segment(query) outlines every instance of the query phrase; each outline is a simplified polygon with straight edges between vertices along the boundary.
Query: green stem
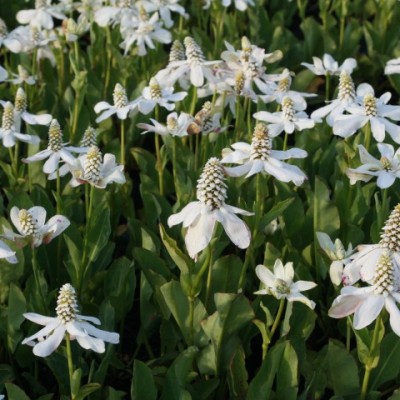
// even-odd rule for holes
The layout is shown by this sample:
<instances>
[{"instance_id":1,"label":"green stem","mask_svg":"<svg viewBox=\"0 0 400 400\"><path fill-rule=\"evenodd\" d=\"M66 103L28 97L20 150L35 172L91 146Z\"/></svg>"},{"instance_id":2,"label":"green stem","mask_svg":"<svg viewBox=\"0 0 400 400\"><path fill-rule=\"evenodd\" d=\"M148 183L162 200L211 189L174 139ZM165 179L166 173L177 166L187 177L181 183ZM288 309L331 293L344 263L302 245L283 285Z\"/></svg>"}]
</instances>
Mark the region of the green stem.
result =
<instances>
[{"instance_id":1,"label":"green stem","mask_svg":"<svg viewBox=\"0 0 400 400\"><path fill-rule=\"evenodd\" d=\"M276 315L274 321L273 325L270 331L269 338L269 339L271 343L274 334L278 326L281 319L285 304L285 298L282 298L280 301L279 307ZM269 343L267 343L263 348L263 360L266 356L268 351Z\"/></svg>"},{"instance_id":2,"label":"green stem","mask_svg":"<svg viewBox=\"0 0 400 400\"><path fill-rule=\"evenodd\" d=\"M371 139L371 129L369 121L364 127L364 135L365 139L364 142L364 146L367 151L369 151Z\"/></svg>"},{"instance_id":3,"label":"green stem","mask_svg":"<svg viewBox=\"0 0 400 400\"><path fill-rule=\"evenodd\" d=\"M345 22L345 18L347 13L347 6L346 4L347 0L342 0L341 5L340 27L339 38L339 49L342 50L344 39Z\"/></svg>"},{"instance_id":4,"label":"green stem","mask_svg":"<svg viewBox=\"0 0 400 400\"><path fill-rule=\"evenodd\" d=\"M366 396L368 392L368 388L369 380L371 372L374 367L369 364L368 360L365 366L365 371L361 389L360 400L365 400ZM381 323L381 315L380 313L376 320L374 329L373 336L369 353L371 354L375 354L377 346L379 346L378 339L379 326Z\"/></svg>"},{"instance_id":5,"label":"green stem","mask_svg":"<svg viewBox=\"0 0 400 400\"><path fill-rule=\"evenodd\" d=\"M331 81L329 73L327 73L325 80L325 99L326 101L330 100L330 81Z\"/></svg>"},{"instance_id":6,"label":"green stem","mask_svg":"<svg viewBox=\"0 0 400 400\"><path fill-rule=\"evenodd\" d=\"M351 319L349 316L347 319L346 342L346 349L349 353L350 351L351 341L352 323Z\"/></svg>"},{"instance_id":7,"label":"green stem","mask_svg":"<svg viewBox=\"0 0 400 400\"><path fill-rule=\"evenodd\" d=\"M160 195L163 196L164 194L163 169L162 171L162 167L161 153L160 146L160 140L159 136L156 132L155 135L155 139L156 159L156 168L158 173L159 181L159 187Z\"/></svg>"},{"instance_id":8,"label":"green stem","mask_svg":"<svg viewBox=\"0 0 400 400\"><path fill-rule=\"evenodd\" d=\"M17 182L18 179L17 166L16 161L14 155L14 151L13 153L11 146L9 149L8 147L9 153L11 164L12 169L14 177Z\"/></svg>"},{"instance_id":9,"label":"green stem","mask_svg":"<svg viewBox=\"0 0 400 400\"><path fill-rule=\"evenodd\" d=\"M124 165L125 165L125 121L123 120L121 120L121 146L120 150L121 156L120 154L121 160L121 164Z\"/></svg>"},{"instance_id":10,"label":"green stem","mask_svg":"<svg viewBox=\"0 0 400 400\"><path fill-rule=\"evenodd\" d=\"M189 112L189 115L194 116L195 111L196 107L197 99L197 87L195 86L193 86L193 91L191 104Z\"/></svg>"},{"instance_id":11,"label":"green stem","mask_svg":"<svg viewBox=\"0 0 400 400\"><path fill-rule=\"evenodd\" d=\"M207 269L210 265L212 249L210 244L207 250L207 254L206 258L199 271L192 286L192 292L193 296L197 296L197 295L202 277Z\"/></svg>"},{"instance_id":12,"label":"green stem","mask_svg":"<svg viewBox=\"0 0 400 400\"><path fill-rule=\"evenodd\" d=\"M283 147L283 151L286 151L287 150L288 134L286 131L285 133Z\"/></svg>"},{"instance_id":13,"label":"green stem","mask_svg":"<svg viewBox=\"0 0 400 400\"><path fill-rule=\"evenodd\" d=\"M46 304L41 285L40 281L39 268L37 262L36 255L36 251L35 247L32 247L32 268L38 292L39 292L40 299L43 312L46 312Z\"/></svg>"},{"instance_id":14,"label":"green stem","mask_svg":"<svg viewBox=\"0 0 400 400\"><path fill-rule=\"evenodd\" d=\"M110 84L111 64L112 55L111 51L112 45L111 33L109 28L107 25L106 30L106 42L107 56L106 67L106 71L103 96L105 99L108 90L109 82Z\"/></svg>"},{"instance_id":15,"label":"green stem","mask_svg":"<svg viewBox=\"0 0 400 400\"><path fill-rule=\"evenodd\" d=\"M70 384L70 388L71 400L73 400L77 397L74 396L73 385L73 372L74 372L72 356L71 346L69 333L67 331L65 335L66 344L66 348L68 365L69 378Z\"/></svg>"}]
</instances>

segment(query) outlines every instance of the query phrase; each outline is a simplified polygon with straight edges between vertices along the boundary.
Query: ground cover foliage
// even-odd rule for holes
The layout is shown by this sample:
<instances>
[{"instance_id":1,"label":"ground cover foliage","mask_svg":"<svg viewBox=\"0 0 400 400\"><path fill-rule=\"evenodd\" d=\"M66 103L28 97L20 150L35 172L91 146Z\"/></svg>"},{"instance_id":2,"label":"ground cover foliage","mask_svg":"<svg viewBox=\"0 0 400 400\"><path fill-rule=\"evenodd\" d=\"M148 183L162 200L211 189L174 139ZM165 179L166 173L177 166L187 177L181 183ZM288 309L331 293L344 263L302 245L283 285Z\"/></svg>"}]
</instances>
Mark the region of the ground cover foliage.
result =
<instances>
[{"instance_id":1,"label":"ground cover foliage","mask_svg":"<svg viewBox=\"0 0 400 400\"><path fill-rule=\"evenodd\" d=\"M318 0L233 2L227 7L215 0L204 10L205 1L176 1L184 10L173 8L171 26L159 16L159 27L140 31L144 36L159 29L164 29L142 46L136 25L120 30L121 23L110 9L95 23L96 10L123 3L53 1L67 17L75 19L86 11L88 20L82 29L54 17L54 29L38 29L45 35L40 44L18 48L12 40L0 47L0 66L8 72L0 84L0 98L3 102L0 156L0 199L1 239L18 260L12 264L7 248L0 262L0 391L9 399L221 399L399 399L400 316L396 303L400 287L397 238L400 168L397 153L400 135L394 126L400 117L397 109L400 79L396 74L383 74L388 61L400 56L400 2L392 0ZM110 343L87 342L78 343L76 331L64 333L62 343L40 358L24 340L39 330L28 313L61 318L56 308L60 288L68 282L75 288L80 315L99 317L99 329L120 334L118 341L98 332L91 335ZM6 144L6 102L15 102L18 87L24 88L30 114L52 114L54 138L62 131L62 143L81 148L73 157L87 157L77 164L68 159L43 172L44 161L28 159L48 147L50 119L47 126L22 122L18 132L41 138L39 143L25 137L15 145ZM341 112L351 117L371 98L380 108L368 116L368 124L342 117L328 124L324 118L308 118L339 95L340 65L349 57L357 63L344 70L360 87L359 103ZM174 40L182 42L183 60L200 47L206 61L217 60L200 71L178 75L179 63L160 75L169 63ZM48 217L63 215L69 222L59 219L39 232L12 225L22 211L44 206ZM255 139L268 162L272 157L271 148L292 153L260 168L255 176L240 176L234 165L262 159L255 155ZM0 0L0 15L11 32L19 26L17 11L36 8L34 2ZM303 64L329 53L340 64L317 75ZM151 18L160 6L144 1L124 5L137 18ZM292 100L291 117L302 118L292 134L287 126L277 127L288 98ZM111 168L88 175L88 160L99 148ZM20 64L37 82L11 82ZM88 126L94 127L98 149L81 143ZM229 147L238 142L252 143L253 158L243 156L245 147ZM160 103L170 87L183 94ZM376 244L371 253L364 254L361 245ZM190 202L197 202L185 216L179 214ZM382 118L378 128L369 122L373 116ZM393 108L385 109L389 98L380 96L389 91ZM350 297L351 307L342 310L341 305ZM254 56L253 75L247 69ZM19 229L19 238L6 232ZM268 140L264 129L275 132ZM316 97L304 97L298 93L313 93ZM195 78L204 73L204 83ZM166 119L176 110L176 119ZM72 310L72 319L82 323ZM257 265L267 266L270 274Z\"/></svg>"}]
</instances>

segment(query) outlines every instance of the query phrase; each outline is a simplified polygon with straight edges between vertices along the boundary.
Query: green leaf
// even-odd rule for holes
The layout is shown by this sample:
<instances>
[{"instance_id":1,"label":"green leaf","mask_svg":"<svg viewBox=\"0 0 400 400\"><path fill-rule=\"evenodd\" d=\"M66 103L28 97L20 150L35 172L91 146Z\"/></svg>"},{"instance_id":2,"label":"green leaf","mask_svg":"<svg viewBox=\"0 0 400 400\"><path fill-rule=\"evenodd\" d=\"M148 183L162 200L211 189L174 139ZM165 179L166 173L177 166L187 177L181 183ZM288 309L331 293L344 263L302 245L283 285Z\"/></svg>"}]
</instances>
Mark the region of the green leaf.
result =
<instances>
[{"instance_id":1,"label":"green leaf","mask_svg":"<svg viewBox=\"0 0 400 400\"><path fill-rule=\"evenodd\" d=\"M193 299L193 324L190 320L190 301L184 293L180 284L174 280L165 284L161 287L161 291L167 304L179 327L185 340L188 345L194 343L202 347L206 345L207 339L201 329L201 321L208 316L205 307L198 298Z\"/></svg>"},{"instance_id":2,"label":"green leaf","mask_svg":"<svg viewBox=\"0 0 400 400\"><path fill-rule=\"evenodd\" d=\"M295 198L293 197L292 197L279 202L270 209L263 217L260 222L260 230L263 231L273 220L282 215L283 212L291 205Z\"/></svg>"},{"instance_id":3,"label":"green leaf","mask_svg":"<svg viewBox=\"0 0 400 400\"><path fill-rule=\"evenodd\" d=\"M248 376L245 364L245 354L242 346L238 346L238 347L230 364L228 370L228 382L230 394L230 398L240 400L246 398L248 387Z\"/></svg>"},{"instance_id":4,"label":"green leaf","mask_svg":"<svg viewBox=\"0 0 400 400\"><path fill-rule=\"evenodd\" d=\"M20 342L23 336L20 327L24 319L23 313L27 312L26 311L26 301L24 296L21 290L15 285L11 284L9 293L8 308L7 338L7 342L10 352L14 353L17 346Z\"/></svg>"},{"instance_id":5,"label":"green leaf","mask_svg":"<svg viewBox=\"0 0 400 400\"><path fill-rule=\"evenodd\" d=\"M160 232L161 238L170 256L175 263L181 271L182 273L187 274L189 273L189 268L194 264L192 260L180 250L176 243L172 238L168 236L163 226L160 223Z\"/></svg>"},{"instance_id":6,"label":"green leaf","mask_svg":"<svg viewBox=\"0 0 400 400\"><path fill-rule=\"evenodd\" d=\"M343 347L338 345L333 341L329 341L327 357L329 381L336 395L343 395L341 396L354 395L360 392L360 387L358 369L357 364L353 356L346 351Z\"/></svg>"},{"instance_id":7,"label":"green leaf","mask_svg":"<svg viewBox=\"0 0 400 400\"><path fill-rule=\"evenodd\" d=\"M80 367L73 372L71 386L71 391L74 397L77 396L78 393L80 389L82 374L82 370Z\"/></svg>"},{"instance_id":8,"label":"green leaf","mask_svg":"<svg viewBox=\"0 0 400 400\"><path fill-rule=\"evenodd\" d=\"M81 387L75 399L76 400L82 400L89 396L92 393L101 388L101 385L97 383L90 383Z\"/></svg>"},{"instance_id":9,"label":"green leaf","mask_svg":"<svg viewBox=\"0 0 400 400\"><path fill-rule=\"evenodd\" d=\"M8 400L30 400L30 399L22 389L21 389L17 386L11 383L6 383L7 397Z\"/></svg>"},{"instance_id":10,"label":"green leaf","mask_svg":"<svg viewBox=\"0 0 400 400\"><path fill-rule=\"evenodd\" d=\"M100 252L107 243L111 232L110 219L110 209L106 206L104 207L96 207L90 219L87 235L87 239L88 257L89 262L95 262Z\"/></svg>"},{"instance_id":11,"label":"green leaf","mask_svg":"<svg viewBox=\"0 0 400 400\"><path fill-rule=\"evenodd\" d=\"M297 400L298 382L298 358L296 353L290 342L286 342L286 345L284 350L279 368L277 374L277 381L276 398L288 400Z\"/></svg>"},{"instance_id":12,"label":"green leaf","mask_svg":"<svg viewBox=\"0 0 400 400\"><path fill-rule=\"evenodd\" d=\"M153 375L151 369L144 363L135 359L133 369L133 376L131 386L131 400L157 400L157 390L154 381Z\"/></svg>"},{"instance_id":13,"label":"green leaf","mask_svg":"<svg viewBox=\"0 0 400 400\"><path fill-rule=\"evenodd\" d=\"M191 346L182 352L175 360L168 370L163 386L163 390L161 400L180 399L192 399L186 388L189 373L192 369L193 362L195 357L198 353L198 348Z\"/></svg>"}]
</instances>

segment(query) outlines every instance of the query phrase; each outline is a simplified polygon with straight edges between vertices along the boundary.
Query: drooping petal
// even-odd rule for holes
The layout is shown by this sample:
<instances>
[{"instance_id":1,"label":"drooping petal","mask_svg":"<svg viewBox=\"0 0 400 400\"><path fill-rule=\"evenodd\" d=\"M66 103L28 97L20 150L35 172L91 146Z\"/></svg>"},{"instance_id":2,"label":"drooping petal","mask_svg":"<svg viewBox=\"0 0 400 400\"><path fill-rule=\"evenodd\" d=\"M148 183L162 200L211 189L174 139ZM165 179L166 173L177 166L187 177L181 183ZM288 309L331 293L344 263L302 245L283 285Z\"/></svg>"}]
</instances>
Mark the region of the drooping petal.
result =
<instances>
[{"instance_id":1,"label":"drooping petal","mask_svg":"<svg viewBox=\"0 0 400 400\"><path fill-rule=\"evenodd\" d=\"M120 338L119 334L115 332L111 332L99 329L86 322L81 322L80 324L81 326L89 335L102 340L109 343L115 344L119 343L119 338Z\"/></svg>"},{"instance_id":2,"label":"drooping petal","mask_svg":"<svg viewBox=\"0 0 400 400\"><path fill-rule=\"evenodd\" d=\"M60 155L59 152L53 152L43 166L43 172L47 174L50 174L56 171L57 170L60 159Z\"/></svg>"},{"instance_id":3,"label":"drooping petal","mask_svg":"<svg viewBox=\"0 0 400 400\"><path fill-rule=\"evenodd\" d=\"M318 285L316 283L311 281L307 281L299 280L292 284L291 289L294 291L303 292L301 291L306 291L312 289Z\"/></svg>"},{"instance_id":4,"label":"drooping petal","mask_svg":"<svg viewBox=\"0 0 400 400\"><path fill-rule=\"evenodd\" d=\"M390 323L391 327L395 333L399 336L400 336L400 311L393 298L390 295L386 298L385 303L385 307L388 312L389 312L390 316Z\"/></svg>"},{"instance_id":5,"label":"drooping petal","mask_svg":"<svg viewBox=\"0 0 400 400\"><path fill-rule=\"evenodd\" d=\"M365 297L364 300L357 309L354 316L353 325L355 329L361 329L367 326L373 322L377 317L380 313L385 303L384 296L380 295L376 295L371 293Z\"/></svg>"},{"instance_id":6,"label":"drooping petal","mask_svg":"<svg viewBox=\"0 0 400 400\"><path fill-rule=\"evenodd\" d=\"M93 338L89 336L83 336L85 337L78 336L76 339L80 346L85 349L89 350L90 349L98 353L104 353L105 349L105 344L103 343L105 342L100 339Z\"/></svg>"},{"instance_id":7,"label":"drooping petal","mask_svg":"<svg viewBox=\"0 0 400 400\"><path fill-rule=\"evenodd\" d=\"M64 337L65 331L65 326L62 324L60 324L47 339L35 345L33 349L33 353L37 356L42 357L47 357L56 350L62 341Z\"/></svg>"},{"instance_id":8,"label":"drooping petal","mask_svg":"<svg viewBox=\"0 0 400 400\"><path fill-rule=\"evenodd\" d=\"M328 315L333 318L342 318L347 316L353 314L363 301L363 297L356 295L341 295L335 299L331 307L328 312Z\"/></svg>"},{"instance_id":9,"label":"drooping petal","mask_svg":"<svg viewBox=\"0 0 400 400\"><path fill-rule=\"evenodd\" d=\"M311 309L314 309L316 305L316 303L300 293L290 293L290 294L286 296L287 300L293 302L293 301L297 301L302 303L306 305Z\"/></svg>"},{"instance_id":10,"label":"drooping petal","mask_svg":"<svg viewBox=\"0 0 400 400\"><path fill-rule=\"evenodd\" d=\"M381 189L385 189L391 186L394 182L396 178L396 177L393 173L383 170L385 171L381 171L378 173L377 186L381 188Z\"/></svg>"},{"instance_id":11,"label":"drooping petal","mask_svg":"<svg viewBox=\"0 0 400 400\"><path fill-rule=\"evenodd\" d=\"M233 243L240 248L243 249L248 247L250 243L251 238L251 234L249 229L247 225L238 217L234 214L229 212L228 210L223 207L219 208L219 214L222 215L221 223L223 226L225 231Z\"/></svg>"},{"instance_id":12,"label":"drooping petal","mask_svg":"<svg viewBox=\"0 0 400 400\"><path fill-rule=\"evenodd\" d=\"M55 328L61 324L61 322L56 318L51 318L51 322L50 320L43 328L33 335L24 339L21 344L35 345L35 340L39 340L40 341L48 336Z\"/></svg>"},{"instance_id":13,"label":"drooping petal","mask_svg":"<svg viewBox=\"0 0 400 400\"><path fill-rule=\"evenodd\" d=\"M43 316L39 314L35 313L25 313L23 314L24 318L25 318L37 324L42 325L47 325L57 320L56 318L52 317Z\"/></svg>"},{"instance_id":14,"label":"drooping petal","mask_svg":"<svg viewBox=\"0 0 400 400\"><path fill-rule=\"evenodd\" d=\"M183 226L186 227L192 224L193 222L198 216L201 212L201 201L195 201L188 204L179 212L170 216L167 221L168 226L171 227L175 225L179 224L183 222Z\"/></svg>"}]
</instances>

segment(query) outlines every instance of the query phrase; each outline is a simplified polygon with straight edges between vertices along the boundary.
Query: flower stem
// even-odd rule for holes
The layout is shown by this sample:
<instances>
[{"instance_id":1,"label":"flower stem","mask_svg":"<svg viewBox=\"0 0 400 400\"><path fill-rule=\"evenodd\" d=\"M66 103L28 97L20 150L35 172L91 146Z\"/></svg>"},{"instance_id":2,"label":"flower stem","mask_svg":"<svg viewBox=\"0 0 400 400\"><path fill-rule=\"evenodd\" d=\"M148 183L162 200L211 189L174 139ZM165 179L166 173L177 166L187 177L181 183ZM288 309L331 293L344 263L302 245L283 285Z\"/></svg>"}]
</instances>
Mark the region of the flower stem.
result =
<instances>
[{"instance_id":1,"label":"flower stem","mask_svg":"<svg viewBox=\"0 0 400 400\"><path fill-rule=\"evenodd\" d=\"M36 255L36 251L35 247L32 247L32 255L31 253L32 259L32 268L38 292L39 292L40 300L42 304L43 313L44 312L46 311L46 304L41 285L40 281L39 268L37 262Z\"/></svg>"},{"instance_id":2,"label":"flower stem","mask_svg":"<svg viewBox=\"0 0 400 400\"><path fill-rule=\"evenodd\" d=\"M164 191L163 172L160 145L160 140L159 136L156 132L155 135L155 140L156 160L156 169L158 174L159 180L159 186L160 196L164 195ZM158 105L156 105L155 110L155 120L158 121L159 119L159 110Z\"/></svg>"},{"instance_id":3,"label":"flower stem","mask_svg":"<svg viewBox=\"0 0 400 400\"><path fill-rule=\"evenodd\" d=\"M107 25L106 30L106 45L107 53L106 70L103 96L105 99L107 92L110 81L111 65L112 52L111 54L111 51L112 46L111 33L109 28Z\"/></svg>"},{"instance_id":4,"label":"flower stem","mask_svg":"<svg viewBox=\"0 0 400 400\"><path fill-rule=\"evenodd\" d=\"M121 120L121 135L120 146L121 144L120 150L121 164L124 165L125 165L125 120Z\"/></svg>"},{"instance_id":5,"label":"flower stem","mask_svg":"<svg viewBox=\"0 0 400 400\"><path fill-rule=\"evenodd\" d=\"M68 365L70 388L71 400L75 399L73 388L73 372L74 372L72 356L70 338L68 331L65 335L66 344L66 348Z\"/></svg>"},{"instance_id":6,"label":"flower stem","mask_svg":"<svg viewBox=\"0 0 400 400\"><path fill-rule=\"evenodd\" d=\"M370 123L367 123L364 128L364 135L365 139L364 142L364 146L367 151L369 151L371 139L371 130Z\"/></svg>"},{"instance_id":7,"label":"flower stem","mask_svg":"<svg viewBox=\"0 0 400 400\"><path fill-rule=\"evenodd\" d=\"M330 81L331 81L329 73L326 74L325 83L325 93L326 95L325 99L326 101L330 100Z\"/></svg>"},{"instance_id":8,"label":"flower stem","mask_svg":"<svg viewBox=\"0 0 400 400\"><path fill-rule=\"evenodd\" d=\"M285 298L282 298L280 301L278 310L274 320L274 322L270 331L269 337L270 343L276 330L278 326L282 316L285 304ZM263 358L264 360L266 356L268 351L269 343L268 343L263 346Z\"/></svg>"},{"instance_id":9,"label":"flower stem","mask_svg":"<svg viewBox=\"0 0 400 400\"><path fill-rule=\"evenodd\" d=\"M360 400L365 400L368 391L368 387L370 375L371 371L376 367L371 365L370 364L368 360L365 366L365 371L361 389ZM371 345L369 352L371 354L375 354L377 346L379 346L379 342L378 337L379 327L381 323L381 315L380 313L376 320Z\"/></svg>"}]
</instances>

